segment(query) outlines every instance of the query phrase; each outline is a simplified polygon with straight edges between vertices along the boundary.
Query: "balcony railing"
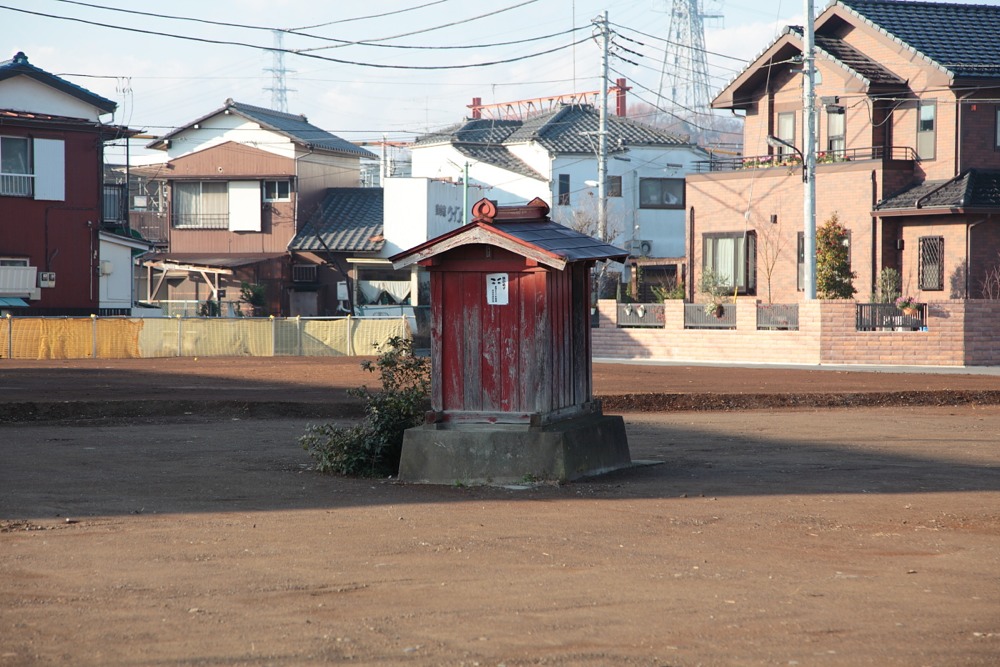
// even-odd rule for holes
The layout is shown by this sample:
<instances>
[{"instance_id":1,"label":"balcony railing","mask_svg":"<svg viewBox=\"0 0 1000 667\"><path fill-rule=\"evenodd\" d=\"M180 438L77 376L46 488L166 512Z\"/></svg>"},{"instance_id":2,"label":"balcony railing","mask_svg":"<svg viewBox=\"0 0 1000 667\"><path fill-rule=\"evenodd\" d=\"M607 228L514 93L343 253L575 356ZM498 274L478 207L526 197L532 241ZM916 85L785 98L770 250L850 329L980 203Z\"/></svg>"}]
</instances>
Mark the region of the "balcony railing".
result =
<instances>
[{"instance_id":1,"label":"balcony railing","mask_svg":"<svg viewBox=\"0 0 1000 667\"><path fill-rule=\"evenodd\" d=\"M168 227L169 219L167 215L154 211L129 211L129 225L132 230L136 231L145 239L153 243L162 244L168 243L169 239L169 231Z\"/></svg>"},{"instance_id":2,"label":"balcony railing","mask_svg":"<svg viewBox=\"0 0 1000 667\"><path fill-rule=\"evenodd\" d=\"M30 294L34 289L36 285L37 273L37 267L31 266L2 266L0 269L0 296L20 296Z\"/></svg>"},{"instance_id":3,"label":"balcony railing","mask_svg":"<svg viewBox=\"0 0 1000 667\"><path fill-rule=\"evenodd\" d=\"M227 212L224 214L174 214L171 219L173 228L184 229L228 229L229 221L229 216Z\"/></svg>"},{"instance_id":4,"label":"balcony railing","mask_svg":"<svg viewBox=\"0 0 1000 667\"><path fill-rule=\"evenodd\" d=\"M0 195L5 196L30 197L33 195L33 187L34 175L30 174L0 174Z\"/></svg>"},{"instance_id":5,"label":"balcony railing","mask_svg":"<svg viewBox=\"0 0 1000 667\"><path fill-rule=\"evenodd\" d=\"M695 170L702 173L709 172L734 171L780 167L795 167L801 165L801 159L796 155L769 155L747 156L727 158L715 157L711 160L694 163ZM817 165L833 163L866 160L899 161L912 161L916 159L914 150L910 147L902 146L885 148L876 146L835 151L821 151L817 153L816 161Z\"/></svg>"}]
</instances>

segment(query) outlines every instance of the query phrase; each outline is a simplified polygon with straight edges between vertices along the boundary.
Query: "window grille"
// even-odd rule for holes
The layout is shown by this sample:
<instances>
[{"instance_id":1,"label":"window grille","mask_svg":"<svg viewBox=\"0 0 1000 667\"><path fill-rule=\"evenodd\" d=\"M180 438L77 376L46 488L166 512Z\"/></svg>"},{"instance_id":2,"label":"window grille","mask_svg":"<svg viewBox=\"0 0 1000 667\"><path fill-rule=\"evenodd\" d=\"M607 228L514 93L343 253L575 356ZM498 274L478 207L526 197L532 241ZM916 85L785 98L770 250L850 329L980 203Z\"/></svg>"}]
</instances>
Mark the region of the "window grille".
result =
<instances>
[{"instance_id":1,"label":"window grille","mask_svg":"<svg viewBox=\"0 0 1000 667\"><path fill-rule=\"evenodd\" d=\"M944 237L920 237L919 242L919 255L918 278L920 290L944 290L944 269L943 265L944 253Z\"/></svg>"}]
</instances>

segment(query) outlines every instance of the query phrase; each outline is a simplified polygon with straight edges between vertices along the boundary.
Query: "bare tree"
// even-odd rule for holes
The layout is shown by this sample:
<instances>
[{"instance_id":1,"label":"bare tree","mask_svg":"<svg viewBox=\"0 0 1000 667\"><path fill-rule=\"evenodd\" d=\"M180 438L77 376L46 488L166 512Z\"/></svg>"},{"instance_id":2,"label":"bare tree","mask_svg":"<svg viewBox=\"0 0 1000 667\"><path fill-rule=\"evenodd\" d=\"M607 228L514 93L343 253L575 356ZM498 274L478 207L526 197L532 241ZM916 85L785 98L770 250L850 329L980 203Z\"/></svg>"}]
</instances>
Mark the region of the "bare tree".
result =
<instances>
[{"instance_id":1,"label":"bare tree","mask_svg":"<svg viewBox=\"0 0 1000 667\"><path fill-rule=\"evenodd\" d=\"M759 258L758 264L762 270L766 279L767 297L768 304L773 303L772 294L772 278L779 259L785 246L786 238L782 236L778 225L759 219L752 224L757 233Z\"/></svg>"}]
</instances>

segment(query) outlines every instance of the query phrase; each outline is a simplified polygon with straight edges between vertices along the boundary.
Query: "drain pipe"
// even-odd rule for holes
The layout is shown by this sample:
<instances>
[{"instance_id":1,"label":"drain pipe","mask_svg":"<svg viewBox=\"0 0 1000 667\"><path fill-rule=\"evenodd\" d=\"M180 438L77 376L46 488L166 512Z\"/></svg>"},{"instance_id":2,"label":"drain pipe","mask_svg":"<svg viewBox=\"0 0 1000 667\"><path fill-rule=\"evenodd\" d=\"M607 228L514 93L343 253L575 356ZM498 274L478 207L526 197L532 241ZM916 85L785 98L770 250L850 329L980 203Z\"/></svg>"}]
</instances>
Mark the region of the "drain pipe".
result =
<instances>
[{"instance_id":1,"label":"drain pipe","mask_svg":"<svg viewBox=\"0 0 1000 667\"><path fill-rule=\"evenodd\" d=\"M970 299L971 267L971 233L973 228L989 220L992 217L988 215L986 218L977 221L971 224L966 227L966 260L965 283L965 299Z\"/></svg>"}]
</instances>

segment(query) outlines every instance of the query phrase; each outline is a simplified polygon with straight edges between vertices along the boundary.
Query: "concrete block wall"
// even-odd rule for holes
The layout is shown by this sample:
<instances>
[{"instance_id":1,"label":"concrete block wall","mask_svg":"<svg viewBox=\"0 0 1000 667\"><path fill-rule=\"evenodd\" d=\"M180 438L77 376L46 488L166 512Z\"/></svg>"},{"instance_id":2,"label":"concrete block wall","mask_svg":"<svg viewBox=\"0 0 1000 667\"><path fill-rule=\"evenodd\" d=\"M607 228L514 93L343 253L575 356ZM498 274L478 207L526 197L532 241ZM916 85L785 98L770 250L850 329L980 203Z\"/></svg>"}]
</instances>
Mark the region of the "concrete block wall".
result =
<instances>
[{"instance_id":1,"label":"concrete block wall","mask_svg":"<svg viewBox=\"0 0 1000 667\"><path fill-rule=\"evenodd\" d=\"M927 366L1000 366L1000 301L941 301L927 304L927 331L856 332L856 303L852 301L817 301L799 304L799 331L757 331L756 326L756 299L742 298L737 300L737 328L733 330L683 329L683 302L668 300L664 328L640 328L620 329L613 326L614 319L602 317L602 327L593 330L592 347L595 358L652 359L686 362L726 362ZM616 312L614 301L601 302L602 311Z\"/></svg>"}]
</instances>

